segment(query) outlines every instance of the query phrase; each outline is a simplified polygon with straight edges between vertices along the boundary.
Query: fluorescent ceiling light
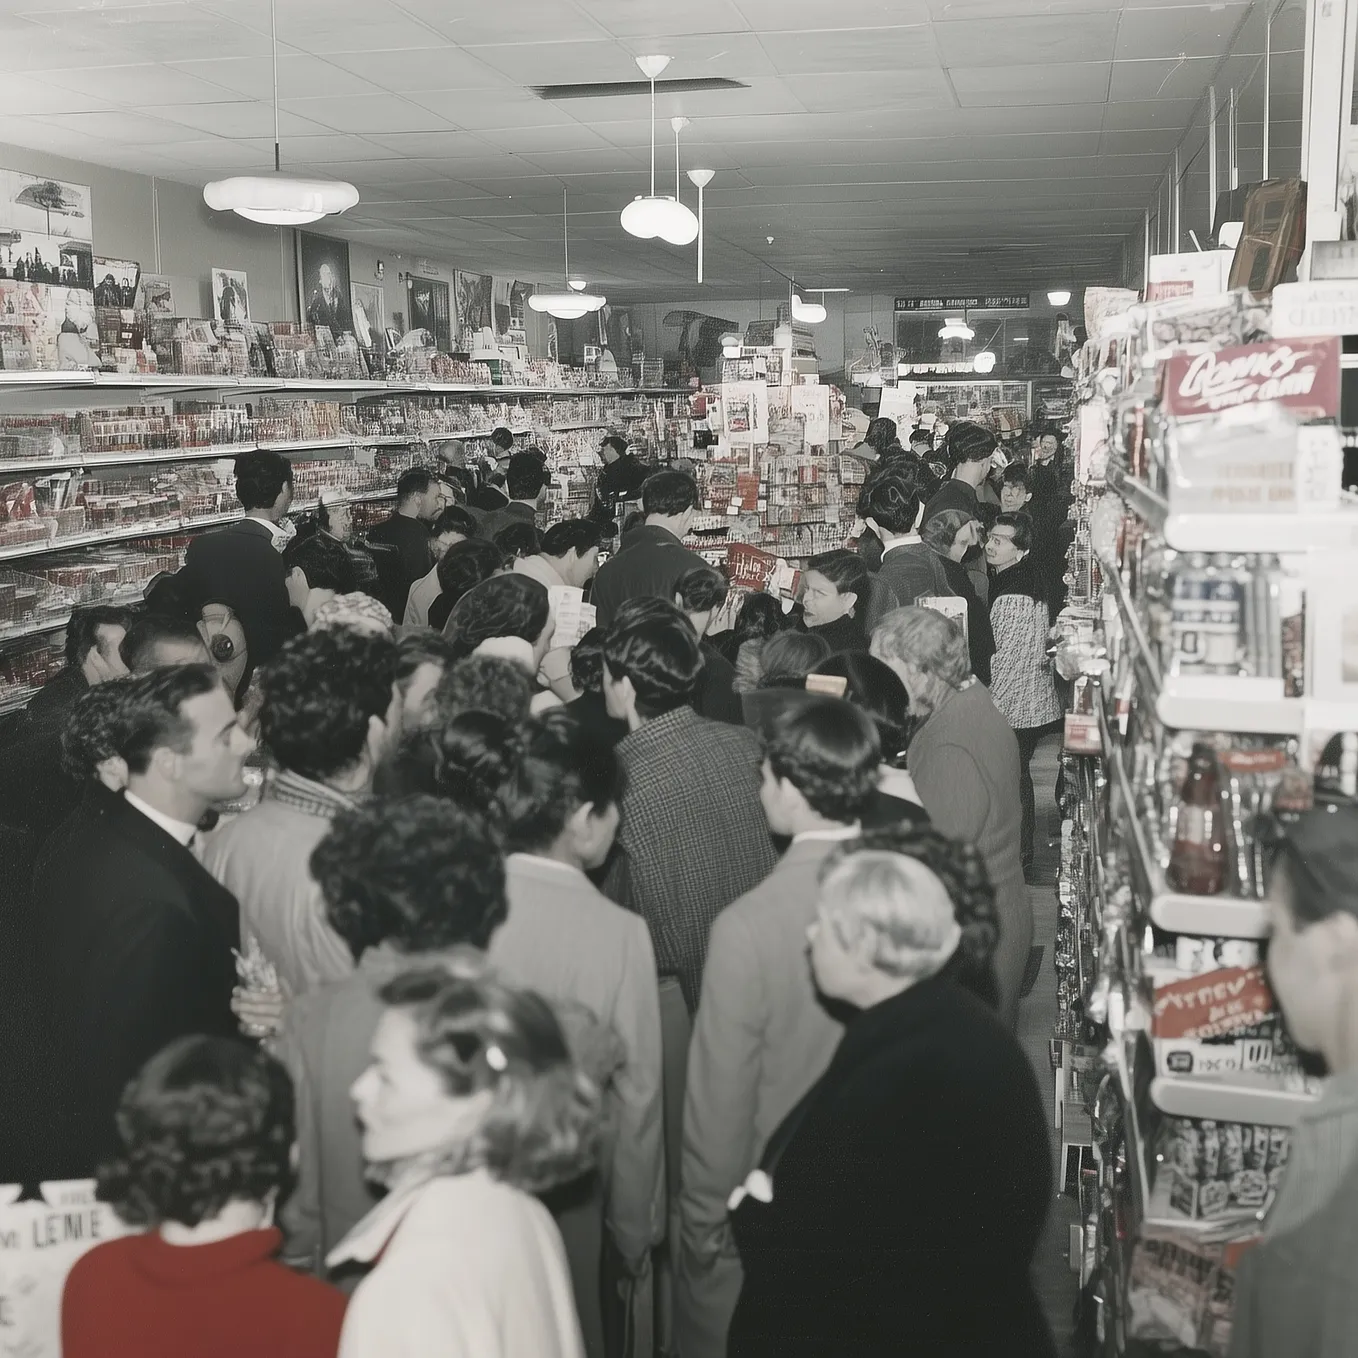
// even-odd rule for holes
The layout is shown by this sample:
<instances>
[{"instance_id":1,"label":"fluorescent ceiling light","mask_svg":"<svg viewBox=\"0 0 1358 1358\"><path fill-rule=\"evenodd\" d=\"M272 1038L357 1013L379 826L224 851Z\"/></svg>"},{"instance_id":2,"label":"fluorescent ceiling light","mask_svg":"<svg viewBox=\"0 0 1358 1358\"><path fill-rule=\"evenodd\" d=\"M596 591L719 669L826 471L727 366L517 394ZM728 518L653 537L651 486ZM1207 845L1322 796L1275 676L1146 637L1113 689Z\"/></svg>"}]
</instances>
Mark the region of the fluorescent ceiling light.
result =
<instances>
[{"instance_id":1,"label":"fluorescent ceiling light","mask_svg":"<svg viewBox=\"0 0 1358 1358\"><path fill-rule=\"evenodd\" d=\"M1072 294L1070 290L1066 289L1056 289L1048 291L1047 295L1049 303L1054 306L1064 306L1070 302Z\"/></svg>"},{"instance_id":2,"label":"fluorescent ceiling light","mask_svg":"<svg viewBox=\"0 0 1358 1358\"><path fill-rule=\"evenodd\" d=\"M997 357L993 351L983 351L975 355L973 362L973 368L979 374L986 374L994 370L997 362Z\"/></svg>"}]
</instances>

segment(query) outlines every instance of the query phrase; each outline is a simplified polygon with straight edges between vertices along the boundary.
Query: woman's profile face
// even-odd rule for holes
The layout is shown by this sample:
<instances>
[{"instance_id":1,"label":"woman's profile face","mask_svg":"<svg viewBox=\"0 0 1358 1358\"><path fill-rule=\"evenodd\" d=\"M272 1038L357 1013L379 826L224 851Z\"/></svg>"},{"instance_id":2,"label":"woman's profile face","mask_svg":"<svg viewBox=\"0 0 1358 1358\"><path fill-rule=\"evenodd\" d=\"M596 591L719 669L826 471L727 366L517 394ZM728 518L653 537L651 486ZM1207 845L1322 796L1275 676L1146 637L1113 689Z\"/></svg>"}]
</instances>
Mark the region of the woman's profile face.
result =
<instances>
[{"instance_id":1,"label":"woman's profile face","mask_svg":"<svg viewBox=\"0 0 1358 1358\"><path fill-rule=\"evenodd\" d=\"M808 626L816 627L828 624L849 612L855 601L855 596L842 594L829 578L815 570L808 570L804 578L802 596L804 615Z\"/></svg>"},{"instance_id":2,"label":"woman's profile face","mask_svg":"<svg viewBox=\"0 0 1358 1358\"><path fill-rule=\"evenodd\" d=\"M388 1163L459 1146L472 1135L484 1111L486 1095L454 1096L447 1091L442 1075L423 1060L417 1048L417 1027L409 1012L387 1008L379 1022L370 1049L370 1064L349 1090L362 1128L363 1154L370 1163Z\"/></svg>"}]
</instances>

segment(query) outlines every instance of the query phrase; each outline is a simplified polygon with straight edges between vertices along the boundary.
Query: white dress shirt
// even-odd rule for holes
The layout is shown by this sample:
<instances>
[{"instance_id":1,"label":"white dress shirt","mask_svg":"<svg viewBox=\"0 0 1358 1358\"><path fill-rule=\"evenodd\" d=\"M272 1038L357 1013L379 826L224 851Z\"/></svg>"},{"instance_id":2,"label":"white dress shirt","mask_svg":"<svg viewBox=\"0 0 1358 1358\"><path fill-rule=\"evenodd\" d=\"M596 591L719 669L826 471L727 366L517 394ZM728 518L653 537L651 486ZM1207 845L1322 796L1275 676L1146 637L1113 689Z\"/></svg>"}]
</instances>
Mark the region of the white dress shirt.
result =
<instances>
[{"instance_id":1,"label":"white dress shirt","mask_svg":"<svg viewBox=\"0 0 1358 1358\"><path fill-rule=\"evenodd\" d=\"M197 832L197 826L165 815L129 791L125 791L124 796L127 803L158 825L180 843L186 847L190 844Z\"/></svg>"}]
</instances>

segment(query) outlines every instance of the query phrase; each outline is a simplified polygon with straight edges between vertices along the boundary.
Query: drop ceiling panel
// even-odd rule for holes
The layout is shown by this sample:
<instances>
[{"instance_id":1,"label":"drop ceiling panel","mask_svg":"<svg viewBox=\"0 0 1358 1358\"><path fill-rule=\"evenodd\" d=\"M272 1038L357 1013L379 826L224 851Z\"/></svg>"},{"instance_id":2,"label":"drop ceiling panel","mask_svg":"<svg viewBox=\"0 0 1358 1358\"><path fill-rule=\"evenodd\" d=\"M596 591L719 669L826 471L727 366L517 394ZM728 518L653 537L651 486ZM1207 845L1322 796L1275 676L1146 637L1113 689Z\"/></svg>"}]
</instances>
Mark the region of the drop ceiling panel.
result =
<instances>
[{"instance_id":1,"label":"drop ceiling panel","mask_svg":"<svg viewBox=\"0 0 1358 1358\"><path fill-rule=\"evenodd\" d=\"M231 97L231 91L195 76L157 64L143 64L79 70L58 69L45 72L42 79L58 87L98 96L127 105L131 93L139 106L220 101Z\"/></svg>"},{"instance_id":2,"label":"drop ceiling panel","mask_svg":"<svg viewBox=\"0 0 1358 1358\"><path fill-rule=\"evenodd\" d=\"M272 108L264 103L247 100L173 104L156 107L155 115L205 136L257 138L273 137L274 117ZM286 138L309 135L327 135L331 130L327 126L282 109L279 120L279 131ZM0 86L0 98L4 97Z\"/></svg>"},{"instance_id":3,"label":"drop ceiling panel","mask_svg":"<svg viewBox=\"0 0 1358 1358\"><path fill-rule=\"evenodd\" d=\"M985 66L1010 67L1020 65L1047 66L1110 61L1113 56L1119 15L1112 11L1090 14L1052 15L1033 14L1030 5L1026 17L933 23L933 32L945 65L971 67Z\"/></svg>"},{"instance_id":4,"label":"drop ceiling panel","mask_svg":"<svg viewBox=\"0 0 1358 1358\"><path fill-rule=\"evenodd\" d=\"M480 91L503 88L507 83L503 74L488 67L472 54L450 45L441 45L430 35L427 42L415 48L364 52L334 53L328 59L334 66L360 76L382 88L412 94L417 92Z\"/></svg>"},{"instance_id":5,"label":"drop ceiling panel","mask_svg":"<svg viewBox=\"0 0 1358 1358\"><path fill-rule=\"evenodd\" d=\"M149 7L106 6L57 11L38 4L25 5L26 17L46 28L51 42L59 48L74 37L81 45L93 43L135 52L141 60L165 61L191 58L211 49L224 56L268 54L269 38L227 17L202 10L186 3L164 3Z\"/></svg>"},{"instance_id":6,"label":"drop ceiling panel","mask_svg":"<svg viewBox=\"0 0 1358 1358\"><path fill-rule=\"evenodd\" d=\"M279 91L283 98L298 98L381 93L380 87L372 82L309 54L280 52L278 66ZM198 59L173 63L169 69L188 74L237 94L263 101L271 99L273 84L272 62L268 57L256 58Z\"/></svg>"},{"instance_id":7,"label":"drop ceiling panel","mask_svg":"<svg viewBox=\"0 0 1358 1358\"><path fill-rule=\"evenodd\" d=\"M1110 102L1104 109L1102 122L1103 130L1125 132L1150 131L1162 133L1167 129L1173 129L1176 141L1196 112L1198 101L1191 99L1175 100L1139 100ZM1155 149L1159 144L1148 140L1148 149Z\"/></svg>"},{"instance_id":8,"label":"drop ceiling panel","mask_svg":"<svg viewBox=\"0 0 1358 1358\"><path fill-rule=\"evenodd\" d=\"M884 72L865 72L852 75L810 75L798 77L788 82L804 108L811 112L862 111L866 106L881 111L923 111L956 107L952 89L943 70L914 70L906 77Z\"/></svg>"},{"instance_id":9,"label":"drop ceiling panel","mask_svg":"<svg viewBox=\"0 0 1358 1358\"><path fill-rule=\"evenodd\" d=\"M1174 57L1165 59L1115 62L1109 96L1111 101L1135 101L1194 100L1199 99L1212 79L1219 57L1191 57L1182 59Z\"/></svg>"},{"instance_id":10,"label":"drop ceiling panel","mask_svg":"<svg viewBox=\"0 0 1358 1358\"><path fill-rule=\"evenodd\" d=\"M561 0L512 0L512 16L503 13L502 6L493 4L450 3L446 0L397 0L402 9L441 35L443 39L463 46L506 41L508 28L523 42L552 42L606 38L610 35L578 8Z\"/></svg>"},{"instance_id":11,"label":"drop ceiling panel","mask_svg":"<svg viewBox=\"0 0 1358 1358\"><path fill-rule=\"evenodd\" d=\"M467 49L481 62L523 87L588 80L625 81L640 78L632 56L620 43L606 38L591 41L521 42L479 44Z\"/></svg>"},{"instance_id":12,"label":"drop ceiling panel","mask_svg":"<svg viewBox=\"0 0 1358 1358\"><path fill-rule=\"evenodd\" d=\"M112 101L91 93L83 93L55 85L42 78L10 75L0 81L0 114L17 115L39 115L49 113L91 112L117 107Z\"/></svg>"},{"instance_id":13,"label":"drop ceiling panel","mask_svg":"<svg viewBox=\"0 0 1358 1358\"><path fill-rule=\"evenodd\" d=\"M1084 104L1101 102L1107 94L1111 62L1094 62L1063 65L954 67L949 72L959 100L964 107L979 108L1009 107L1027 104L1049 107L1065 104Z\"/></svg>"},{"instance_id":14,"label":"drop ceiling panel","mask_svg":"<svg viewBox=\"0 0 1358 1358\"><path fill-rule=\"evenodd\" d=\"M385 134L450 130L445 122L430 111L392 94L364 94L341 98L331 97L290 99L283 101L283 107L338 131L359 134Z\"/></svg>"},{"instance_id":15,"label":"drop ceiling panel","mask_svg":"<svg viewBox=\"0 0 1358 1358\"><path fill-rule=\"evenodd\" d=\"M800 31L766 34L761 39L762 46L779 74L791 76L804 74L855 71L909 71L937 66L938 59L929 25L869 28L839 31Z\"/></svg>"},{"instance_id":16,"label":"drop ceiling panel","mask_svg":"<svg viewBox=\"0 0 1358 1358\"><path fill-rule=\"evenodd\" d=\"M673 35L722 35L746 31L750 25L733 0L686 0L681 4L663 0L575 0L575 7L616 37L656 39Z\"/></svg>"},{"instance_id":17,"label":"drop ceiling panel","mask_svg":"<svg viewBox=\"0 0 1358 1358\"><path fill-rule=\"evenodd\" d=\"M735 0L752 31L766 34L793 31L840 32L863 28L874 28L928 23L930 16L925 0L864 0L828 13L827 6L812 0Z\"/></svg>"},{"instance_id":18,"label":"drop ceiling panel","mask_svg":"<svg viewBox=\"0 0 1358 1358\"><path fill-rule=\"evenodd\" d=\"M1235 0L1231 3L1148 9L1130 9L1123 14L1118 31L1115 56L1117 60L1159 58L1168 53L1183 54L1189 57L1218 57L1227 47L1232 36L1251 8L1245 0Z\"/></svg>"}]
</instances>

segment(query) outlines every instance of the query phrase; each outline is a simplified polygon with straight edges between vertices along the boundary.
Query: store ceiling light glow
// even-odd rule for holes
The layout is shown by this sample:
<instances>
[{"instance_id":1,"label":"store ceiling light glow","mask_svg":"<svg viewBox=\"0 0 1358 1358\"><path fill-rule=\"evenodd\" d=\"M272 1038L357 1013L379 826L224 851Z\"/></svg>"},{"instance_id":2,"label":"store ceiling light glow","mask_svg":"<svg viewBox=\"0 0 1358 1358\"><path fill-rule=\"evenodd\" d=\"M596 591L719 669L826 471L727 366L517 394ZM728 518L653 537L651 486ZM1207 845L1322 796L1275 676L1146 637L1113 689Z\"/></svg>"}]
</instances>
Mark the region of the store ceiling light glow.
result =
<instances>
[{"instance_id":1,"label":"store ceiling light glow","mask_svg":"<svg viewBox=\"0 0 1358 1358\"><path fill-rule=\"evenodd\" d=\"M675 119L676 153L676 196L657 195L655 183L655 80L670 63L669 56L652 55L636 57L636 63L651 84L651 170L649 195L637 197L623 209L620 218L621 226L630 234L641 239L661 239L673 245L689 245L698 237L699 225L696 215L678 199L679 185L678 132L686 120Z\"/></svg>"},{"instance_id":2,"label":"store ceiling light glow","mask_svg":"<svg viewBox=\"0 0 1358 1358\"><path fill-rule=\"evenodd\" d=\"M299 226L345 212L359 202L360 196L356 187L347 182L290 178L281 173L278 72L278 50L276 26L276 0L270 0L273 68L273 96L275 127L273 176L235 177L208 183L202 191L206 205L217 211L230 211L257 223L282 226Z\"/></svg>"},{"instance_id":3,"label":"store ceiling light glow","mask_svg":"<svg viewBox=\"0 0 1358 1358\"><path fill-rule=\"evenodd\" d=\"M567 291L559 293L533 293L528 300L529 307L538 312L544 312L558 319L569 320L579 319L589 313L599 311L606 303L606 297L588 293L586 280L571 277L569 266L569 248L567 198L568 190L563 183L563 233L564 273Z\"/></svg>"},{"instance_id":4,"label":"store ceiling light glow","mask_svg":"<svg viewBox=\"0 0 1358 1358\"><path fill-rule=\"evenodd\" d=\"M987 374L993 371L997 363L997 357L994 352L986 350L976 354L973 360L973 368L979 374Z\"/></svg>"},{"instance_id":5,"label":"store ceiling light glow","mask_svg":"<svg viewBox=\"0 0 1358 1358\"><path fill-rule=\"evenodd\" d=\"M1063 306L1068 304L1071 300L1072 294L1070 290L1066 289L1056 289L1048 291L1047 296L1049 303L1054 306Z\"/></svg>"},{"instance_id":6,"label":"store ceiling light glow","mask_svg":"<svg viewBox=\"0 0 1358 1358\"><path fill-rule=\"evenodd\" d=\"M945 340L952 339L958 339L969 341L974 338L975 332L966 322L965 318L946 318L944 326L938 331L938 337Z\"/></svg>"},{"instance_id":7,"label":"store ceiling light glow","mask_svg":"<svg viewBox=\"0 0 1358 1358\"><path fill-rule=\"evenodd\" d=\"M827 318L827 311L824 305L820 303L807 303L798 295L794 292L792 296L791 310L793 320L799 322L807 324L819 324Z\"/></svg>"}]
</instances>

